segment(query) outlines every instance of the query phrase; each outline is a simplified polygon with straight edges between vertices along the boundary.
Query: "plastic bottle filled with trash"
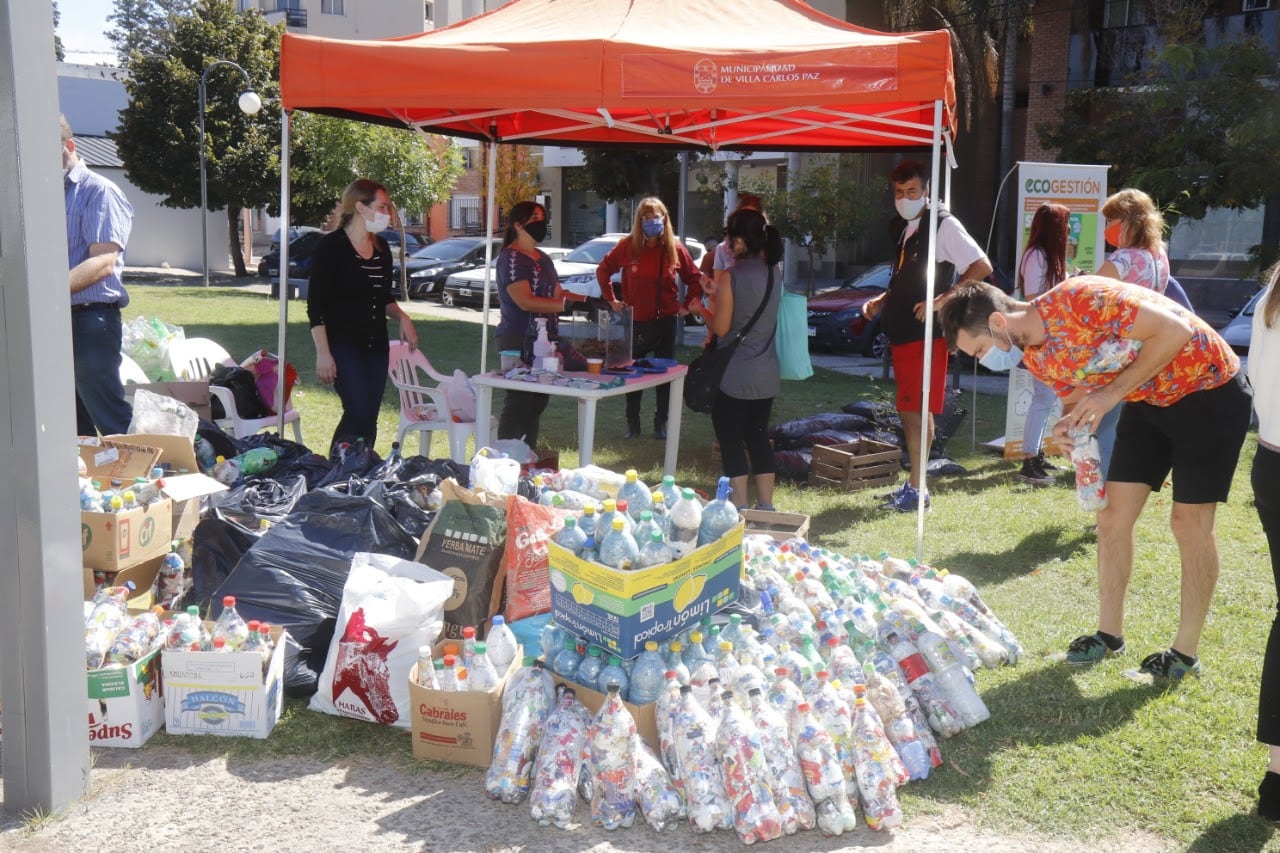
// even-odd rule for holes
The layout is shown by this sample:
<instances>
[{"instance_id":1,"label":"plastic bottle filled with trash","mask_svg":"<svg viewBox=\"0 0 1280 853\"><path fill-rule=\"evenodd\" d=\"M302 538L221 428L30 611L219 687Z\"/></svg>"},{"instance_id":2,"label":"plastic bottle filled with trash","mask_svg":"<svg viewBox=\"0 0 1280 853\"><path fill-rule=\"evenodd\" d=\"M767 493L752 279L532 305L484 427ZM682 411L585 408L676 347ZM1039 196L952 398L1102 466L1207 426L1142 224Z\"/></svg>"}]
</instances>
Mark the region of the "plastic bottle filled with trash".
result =
<instances>
[{"instance_id":1,"label":"plastic bottle filled with trash","mask_svg":"<svg viewBox=\"0 0 1280 853\"><path fill-rule=\"evenodd\" d=\"M233 486L241 479L241 473L237 462L233 459L229 460L222 456L217 456L212 476L220 482L228 486Z\"/></svg>"},{"instance_id":2,"label":"plastic bottle filled with trash","mask_svg":"<svg viewBox=\"0 0 1280 853\"><path fill-rule=\"evenodd\" d=\"M964 725L957 711L951 707L948 693L934 678L927 663L915 645L904 635L886 624L882 633L881 644L892 658L896 661L927 719L931 728L944 738L948 738L964 730Z\"/></svg>"},{"instance_id":3,"label":"plastic bottle filled with trash","mask_svg":"<svg viewBox=\"0 0 1280 853\"><path fill-rule=\"evenodd\" d=\"M519 649L519 642L501 614L497 614L492 617L491 625L485 639L488 656L499 676L505 675Z\"/></svg>"},{"instance_id":4,"label":"plastic bottle filled with trash","mask_svg":"<svg viewBox=\"0 0 1280 853\"><path fill-rule=\"evenodd\" d=\"M676 560L686 556L697 548L699 531L702 521L702 506L692 488L685 488L679 501L670 510L670 531L667 538Z\"/></svg>"},{"instance_id":5,"label":"plastic bottle filled with trash","mask_svg":"<svg viewBox=\"0 0 1280 853\"><path fill-rule=\"evenodd\" d=\"M1087 425L1079 425L1069 433L1073 446L1069 457L1075 470L1075 477L1077 498L1080 509L1091 512L1103 509L1109 504L1105 487L1106 472L1101 469L1101 455L1097 438Z\"/></svg>"},{"instance_id":6,"label":"plastic bottle filled with trash","mask_svg":"<svg viewBox=\"0 0 1280 853\"><path fill-rule=\"evenodd\" d=\"M239 649L247 637L249 632L247 623L240 615L237 610L235 597L229 595L222 598L223 609L214 625L212 633L214 638L222 637L232 649Z\"/></svg>"},{"instance_id":7,"label":"plastic bottle filled with trash","mask_svg":"<svg viewBox=\"0 0 1280 853\"><path fill-rule=\"evenodd\" d=\"M737 507L728 499L732 491L729 478L722 476L718 482L716 498L703 507L697 542L700 547L716 542L737 525L740 518Z\"/></svg>"},{"instance_id":8,"label":"plastic bottle filled with trash","mask_svg":"<svg viewBox=\"0 0 1280 853\"><path fill-rule=\"evenodd\" d=\"M627 510L633 520L639 521L641 513L650 509L652 501L650 489L638 480L638 472L634 469L627 469L625 473L625 482L619 489L617 497L618 501L627 501Z\"/></svg>"},{"instance_id":9,"label":"plastic bottle filled with trash","mask_svg":"<svg viewBox=\"0 0 1280 853\"><path fill-rule=\"evenodd\" d=\"M592 687L602 693L607 693L609 684L614 683L619 684L619 694L624 701L628 700L630 687L630 678L623 666L622 659L616 655L610 655L607 664L601 669L598 682Z\"/></svg>"},{"instance_id":10,"label":"plastic bottle filled with trash","mask_svg":"<svg viewBox=\"0 0 1280 853\"><path fill-rule=\"evenodd\" d=\"M845 778L835 747L828 732L820 722L807 702L800 702L789 720L790 732L809 795L814 804L818 829L826 836L838 836L857 829L857 814L846 793Z\"/></svg>"},{"instance_id":11,"label":"plastic bottle filled with trash","mask_svg":"<svg viewBox=\"0 0 1280 853\"><path fill-rule=\"evenodd\" d=\"M635 762L633 753L636 730L635 722L620 696L620 685L614 681L607 685L607 696L588 729L588 748L594 772L594 788L591 806L593 824L608 830L631 826L634 821L636 806L634 782Z\"/></svg>"},{"instance_id":12,"label":"plastic bottle filled with trash","mask_svg":"<svg viewBox=\"0 0 1280 853\"><path fill-rule=\"evenodd\" d=\"M927 779L931 768L931 762L927 751L917 734L914 721L909 714L895 686L877 672L873 664L869 662L864 665L865 695L878 714L886 735L897 753L911 780Z\"/></svg>"},{"instance_id":13,"label":"plastic bottle filled with trash","mask_svg":"<svg viewBox=\"0 0 1280 853\"><path fill-rule=\"evenodd\" d=\"M590 562L599 562L599 554L596 540L593 535L588 535L584 542L582 550L579 554L580 559Z\"/></svg>"},{"instance_id":14,"label":"plastic bottle filled with trash","mask_svg":"<svg viewBox=\"0 0 1280 853\"><path fill-rule=\"evenodd\" d=\"M162 629L160 618L164 612L164 608L157 605L135 617L117 634L106 656L106 664L111 665L126 666L144 657L153 650Z\"/></svg>"},{"instance_id":15,"label":"plastic bottle filled with trash","mask_svg":"<svg viewBox=\"0 0 1280 853\"><path fill-rule=\"evenodd\" d=\"M578 667L576 682L595 690L598 684L600 674L606 664L603 655L603 650L596 645L589 645Z\"/></svg>"},{"instance_id":16,"label":"plastic bottle filled with trash","mask_svg":"<svg viewBox=\"0 0 1280 853\"><path fill-rule=\"evenodd\" d=\"M715 744L707 735L714 728L710 717L693 695L690 687L684 686L680 690L674 725L676 755L684 785L687 812L691 828L699 833L731 828L733 820L720 765L715 752Z\"/></svg>"},{"instance_id":17,"label":"plastic bottle filled with trash","mask_svg":"<svg viewBox=\"0 0 1280 853\"><path fill-rule=\"evenodd\" d=\"M664 766L671 775L673 783L679 792L683 803L684 799L683 777L679 774L679 764L676 759L675 744L675 723L680 697L680 684L673 670L668 670L665 675L664 686L655 705L655 726L659 741L660 757Z\"/></svg>"},{"instance_id":18,"label":"plastic bottle filled with trash","mask_svg":"<svg viewBox=\"0 0 1280 853\"><path fill-rule=\"evenodd\" d=\"M127 600L134 590L134 584L129 580L124 585L107 587L95 594L93 607L85 620L86 663L89 670L102 666L116 636L121 631L128 625Z\"/></svg>"},{"instance_id":19,"label":"plastic bottle filled with trash","mask_svg":"<svg viewBox=\"0 0 1280 853\"><path fill-rule=\"evenodd\" d=\"M877 717L865 698L865 688L860 685L855 690L855 702L852 738L856 755L855 761L857 784L861 799L865 821L872 830L891 829L901 826L902 812L896 793L895 773L892 767L893 751Z\"/></svg>"},{"instance_id":20,"label":"plastic bottle filled with trash","mask_svg":"<svg viewBox=\"0 0 1280 853\"><path fill-rule=\"evenodd\" d=\"M654 830L659 832L676 825L687 816L683 798L677 789L671 776L660 760L638 734L633 740L633 754L635 762L635 777L634 784L636 803L646 823Z\"/></svg>"},{"instance_id":21,"label":"plastic bottle filled with trash","mask_svg":"<svg viewBox=\"0 0 1280 853\"><path fill-rule=\"evenodd\" d=\"M487 643L481 641L475 644L473 656L469 668L468 689L472 691L488 691L497 687L500 682L501 678L487 653Z\"/></svg>"},{"instance_id":22,"label":"plastic bottle filled with trash","mask_svg":"<svg viewBox=\"0 0 1280 853\"><path fill-rule=\"evenodd\" d=\"M724 700L716 736L716 746L727 796L730 803L735 832L744 844L773 840L783 834L782 820L774 796L769 767L766 761L759 731L734 698L732 691L724 691Z\"/></svg>"},{"instance_id":23,"label":"plastic bottle filled with trash","mask_svg":"<svg viewBox=\"0 0 1280 853\"><path fill-rule=\"evenodd\" d=\"M418 652L418 662L416 674L416 683L421 687L434 690L440 690L439 685L435 678L435 671L433 661L433 651L431 645L421 645Z\"/></svg>"},{"instance_id":24,"label":"plastic bottle filled with trash","mask_svg":"<svg viewBox=\"0 0 1280 853\"><path fill-rule=\"evenodd\" d=\"M544 673L541 662L527 656L523 667L514 675L503 696L503 712L494 746L493 756L485 778L485 790L488 797L510 804L518 804L526 798L530 790L533 761L554 697L549 676Z\"/></svg>"},{"instance_id":25,"label":"plastic bottle filled with trash","mask_svg":"<svg viewBox=\"0 0 1280 853\"><path fill-rule=\"evenodd\" d=\"M663 565L672 561L672 552L670 547L665 541L661 531L655 530L651 531L649 539L640 547L635 566L642 569L657 565Z\"/></svg>"},{"instance_id":26,"label":"plastic bottle filled with trash","mask_svg":"<svg viewBox=\"0 0 1280 853\"><path fill-rule=\"evenodd\" d=\"M897 690L913 726L917 736L929 757L931 766L935 768L943 764L942 754L927 716L918 699L906 680L904 673L893 657L878 646L868 643L862 656L883 680L888 682Z\"/></svg>"},{"instance_id":27,"label":"plastic bottle filled with trash","mask_svg":"<svg viewBox=\"0 0 1280 853\"><path fill-rule=\"evenodd\" d=\"M166 609L171 609L184 592L186 583L186 566L178 550L179 543L175 541L171 544L169 553L162 559L153 587L155 601Z\"/></svg>"},{"instance_id":28,"label":"plastic bottle filled with trash","mask_svg":"<svg viewBox=\"0 0 1280 853\"><path fill-rule=\"evenodd\" d=\"M628 701L635 705L645 705L657 701L665 682L666 664L658 650L658 643L654 641L646 641L644 649L638 657L631 673Z\"/></svg>"},{"instance_id":29,"label":"plastic bottle filled with trash","mask_svg":"<svg viewBox=\"0 0 1280 853\"><path fill-rule=\"evenodd\" d=\"M617 504L615 499L606 499L603 503L602 508L595 514L595 527L593 531L587 531L594 534L598 546L603 544L603 540L608 533L612 531L612 521L617 512Z\"/></svg>"},{"instance_id":30,"label":"plastic bottle filled with trash","mask_svg":"<svg viewBox=\"0 0 1280 853\"><path fill-rule=\"evenodd\" d=\"M555 534L554 541L559 545L577 556L581 556L582 551L586 543L587 535L578 525L576 517L568 516L564 519L564 526Z\"/></svg>"},{"instance_id":31,"label":"plastic bottle filled with trash","mask_svg":"<svg viewBox=\"0 0 1280 853\"><path fill-rule=\"evenodd\" d=\"M656 531L665 542L665 533L658 523L654 521L652 510L646 509L641 512L634 528L633 535L638 544L642 547L652 539L652 534Z\"/></svg>"},{"instance_id":32,"label":"plastic bottle filled with trash","mask_svg":"<svg viewBox=\"0 0 1280 853\"><path fill-rule=\"evenodd\" d=\"M670 516L669 518L670 507L666 502L666 498L662 491L656 490L651 493L651 501L650 511L654 521L662 531L664 538L669 534L670 524Z\"/></svg>"},{"instance_id":33,"label":"plastic bottle filled with trash","mask_svg":"<svg viewBox=\"0 0 1280 853\"><path fill-rule=\"evenodd\" d=\"M619 514L614 514L611 523L611 529L601 542L599 549L599 563L620 570L631 570L636 568L636 562L639 556L639 549L634 538L626 528L624 520Z\"/></svg>"},{"instance_id":34,"label":"plastic bottle filled with trash","mask_svg":"<svg viewBox=\"0 0 1280 853\"><path fill-rule=\"evenodd\" d=\"M663 495L663 499L668 511L674 508L675 504L682 496L683 490L677 486L673 475L668 474L663 476L661 483L654 491L660 491Z\"/></svg>"},{"instance_id":35,"label":"plastic bottle filled with trash","mask_svg":"<svg viewBox=\"0 0 1280 853\"><path fill-rule=\"evenodd\" d=\"M812 830L816 824L816 815L813 803L808 794L786 720L767 700L762 690L752 687L748 692L748 715L759 733L761 746L772 780L772 788L784 834L790 835L800 830Z\"/></svg>"},{"instance_id":36,"label":"plastic bottle filled with trash","mask_svg":"<svg viewBox=\"0 0 1280 853\"><path fill-rule=\"evenodd\" d=\"M542 827L553 826L564 829L571 823L578 798L576 787L581 768L591 717L588 711L577 699L574 690L567 688L562 691L555 707L548 716L538 749L529 801L531 817Z\"/></svg>"},{"instance_id":37,"label":"plastic bottle filled with trash","mask_svg":"<svg viewBox=\"0 0 1280 853\"><path fill-rule=\"evenodd\" d=\"M990 711L967 678L960 663L949 646L942 638L932 634L926 634L920 637L920 653L928 664L934 680L941 686L947 697L950 707L954 709L966 727L972 727L990 718Z\"/></svg>"}]
</instances>

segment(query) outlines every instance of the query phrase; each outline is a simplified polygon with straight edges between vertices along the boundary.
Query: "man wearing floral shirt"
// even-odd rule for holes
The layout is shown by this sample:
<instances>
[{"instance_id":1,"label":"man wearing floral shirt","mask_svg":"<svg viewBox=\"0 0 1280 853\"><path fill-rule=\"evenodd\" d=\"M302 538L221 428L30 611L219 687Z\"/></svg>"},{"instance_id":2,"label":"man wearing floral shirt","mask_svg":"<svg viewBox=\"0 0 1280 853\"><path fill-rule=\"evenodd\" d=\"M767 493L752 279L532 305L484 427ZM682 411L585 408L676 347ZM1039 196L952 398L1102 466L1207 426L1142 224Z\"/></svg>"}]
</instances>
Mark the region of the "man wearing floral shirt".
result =
<instances>
[{"instance_id":1,"label":"man wearing floral shirt","mask_svg":"<svg viewBox=\"0 0 1280 853\"><path fill-rule=\"evenodd\" d=\"M1200 672L1197 648L1220 568L1213 523L1217 504L1226 500L1250 418L1252 395L1237 356L1217 333L1200 318L1153 291L1100 276L1081 276L1069 279L1030 302L1018 302L992 286L974 283L960 286L940 314L949 346L980 358L991 349L1022 348L1025 367L1073 406L1054 429L1063 443L1076 427L1093 428L1112 407L1127 401L1119 421L1115 452L1107 477L1108 506L1098 514L1099 630L1072 641L1065 658L1077 666L1094 663L1125 650L1123 635L1124 601L1134 562L1134 526L1150 492L1158 490L1172 471L1173 497L1171 523L1182 561L1180 626L1171 648L1145 657L1139 670L1156 678L1175 679Z\"/></svg>"}]
</instances>

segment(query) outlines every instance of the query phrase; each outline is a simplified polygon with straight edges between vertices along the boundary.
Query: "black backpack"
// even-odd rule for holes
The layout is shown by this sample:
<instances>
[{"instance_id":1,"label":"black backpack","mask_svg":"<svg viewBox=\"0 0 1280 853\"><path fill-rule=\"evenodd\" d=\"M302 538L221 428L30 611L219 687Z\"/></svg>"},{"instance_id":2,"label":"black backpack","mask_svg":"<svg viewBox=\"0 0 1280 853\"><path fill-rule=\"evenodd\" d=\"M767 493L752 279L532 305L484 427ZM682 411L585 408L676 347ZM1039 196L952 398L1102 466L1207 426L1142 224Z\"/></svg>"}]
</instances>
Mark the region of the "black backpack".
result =
<instances>
[{"instance_id":1,"label":"black backpack","mask_svg":"<svg viewBox=\"0 0 1280 853\"><path fill-rule=\"evenodd\" d=\"M255 375L243 368L237 366L217 365L210 376L210 385L228 388L232 392L238 415L244 419L254 419L266 417L271 413L262 402L258 392ZM211 413L215 421L227 417L220 400L216 396L211 399Z\"/></svg>"}]
</instances>

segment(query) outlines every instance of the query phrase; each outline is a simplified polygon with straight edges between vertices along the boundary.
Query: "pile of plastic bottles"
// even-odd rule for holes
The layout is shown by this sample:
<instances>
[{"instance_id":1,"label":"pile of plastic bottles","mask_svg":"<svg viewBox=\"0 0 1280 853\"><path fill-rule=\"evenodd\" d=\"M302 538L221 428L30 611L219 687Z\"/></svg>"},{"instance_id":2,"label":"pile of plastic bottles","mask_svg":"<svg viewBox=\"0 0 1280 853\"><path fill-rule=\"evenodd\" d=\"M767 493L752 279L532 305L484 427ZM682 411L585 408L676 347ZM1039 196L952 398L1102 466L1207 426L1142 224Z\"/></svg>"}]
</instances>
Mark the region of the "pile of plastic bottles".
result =
<instances>
[{"instance_id":1,"label":"pile of plastic bottles","mask_svg":"<svg viewBox=\"0 0 1280 853\"><path fill-rule=\"evenodd\" d=\"M131 581L123 585L106 587L98 591L86 607L85 626L86 663L89 669L128 665L161 648L215 652L256 651L262 655L265 667L270 660L274 645L269 624L253 620L246 623L236 610L234 596L224 597L224 610L210 631L201 618L197 606L191 605L184 611L166 617L164 606L157 605L138 615L129 614L127 603L135 588Z\"/></svg>"},{"instance_id":2,"label":"pile of plastic bottles","mask_svg":"<svg viewBox=\"0 0 1280 853\"><path fill-rule=\"evenodd\" d=\"M498 687L520 648L518 642L502 615L495 615L484 641L477 640L477 630L472 626L463 627L461 644L452 642L444 644L441 656L435 657L431 645L420 646L417 670L417 683L424 688L451 692L488 691Z\"/></svg>"},{"instance_id":3,"label":"pile of plastic bottles","mask_svg":"<svg viewBox=\"0 0 1280 853\"><path fill-rule=\"evenodd\" d=\"M138 476L131 481L115 478L107 482L105 490L103 481L80 476L79 481L81 511L98 513L127 511L150 505L162 498L164 468L156 467L151 470L151 478Z\"/></svg>"},{"instance_id":4,"label":"pile of plastic bottles","mask_svg":"<svg viewBox=\"0 0 1280 853\"><path fill-rule=\"evenodd\" d=\"M535 480L540 503L566 511L565 525L554 540L580 558L625 571L669 563L721 538L739 523L739 513L730 499L729 479L720 477L716 498L704 505L692 488L679 489L670 475L665 476L661 485L652 490L639 480L636 470L627 470L619 483L613 473L592 467L538 475Z\"/></svg>"},{"instance_id":5,"label":"pile of plastic bottles","mask_svg":"<svg viewBox=\"0 0 1280 853\"><path fill-rule=\"evenodd\" d=\"M568 826L578 799L590 802L593 822L609 829L633 825L636 810L656 829L687 819L695 833L732 829L746 845L814 828L831 837L851 831L861 822L876 831L900 826L903 818L897 792L901 786L926 777L943 762L939 742L985 721L991 714L974 687L973 670L1016 663L1023 650L1017 640L965 577L893 557L844 556L799 540L780 544L764 536L744 539L743 583L755 589L761 607L747 616L736 612L720 625L708 618L664 642L652 642L633 661L602 660L601 652L550 622L541 635L546 666L539 662L528 681L549 692L550 671L609 696L591 723L573 697L545 695L521 720L541 719L542 729L507 727L529 765L547 769L544 787L533 786L532 816L543 825ZM636 735L623 698L636 705L654 701L659 743L654 753ZM490 777L501 778L497 749ZM665 667L655 692L652 671Z\"/></svg>"}]
</instances>

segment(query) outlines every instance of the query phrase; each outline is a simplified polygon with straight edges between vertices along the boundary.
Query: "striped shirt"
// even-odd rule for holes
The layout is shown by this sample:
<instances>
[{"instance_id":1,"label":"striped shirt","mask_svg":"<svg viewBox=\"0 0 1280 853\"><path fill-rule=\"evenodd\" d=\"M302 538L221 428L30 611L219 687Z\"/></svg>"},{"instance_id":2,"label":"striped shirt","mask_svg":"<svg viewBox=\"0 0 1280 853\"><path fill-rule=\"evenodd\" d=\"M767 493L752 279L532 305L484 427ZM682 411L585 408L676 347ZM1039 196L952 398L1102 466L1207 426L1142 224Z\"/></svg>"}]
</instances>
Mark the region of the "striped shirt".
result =
<instances>
[{"instance_id":1,"label":"striped shirt","mask_svg":"<svg viewBox=\"0 0 1280 853\"><path fill-rule=\"evenodd\" d=\"M371 258L364 258L356 251L344 229L340 228L323 237L312 258L308 295L308 314L310 326L325 326L329 343L348 343L373 351L388 350L387 306L394 301L392 293L392 263L390 250L383 238L375 236Z\"/></svg>"},{"instance_id":2,"label":"striped shirt","mask_svg":"<svg viewBox=\"0 0 1280 853\"><path fill-rule=\"evenodd\" d=\"M131 232L133 208L117 185L108 179L88 169L80 158L64 179L64 184L69 270L88 259L90 244L113 243L121 249L111 274L71 296L72 304L117 303L122 307L128 304L129 298L122 281L125 249Z\"/></svg>"}]
</instances>

